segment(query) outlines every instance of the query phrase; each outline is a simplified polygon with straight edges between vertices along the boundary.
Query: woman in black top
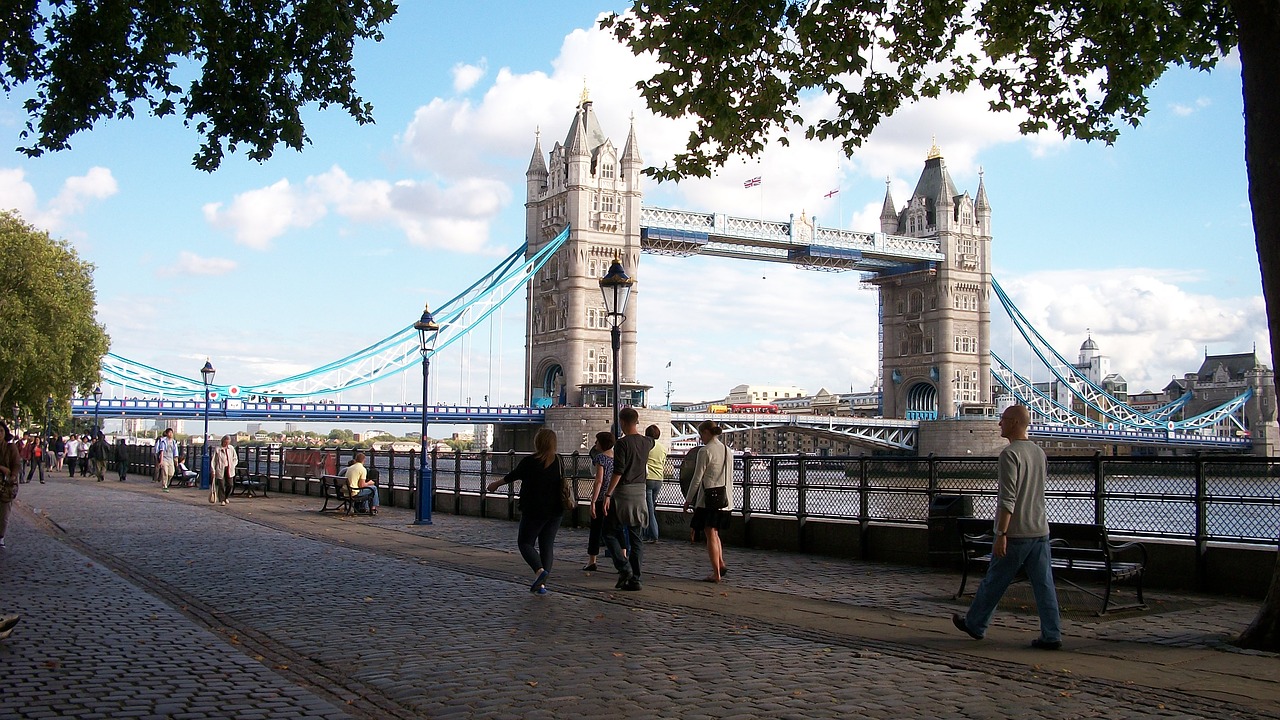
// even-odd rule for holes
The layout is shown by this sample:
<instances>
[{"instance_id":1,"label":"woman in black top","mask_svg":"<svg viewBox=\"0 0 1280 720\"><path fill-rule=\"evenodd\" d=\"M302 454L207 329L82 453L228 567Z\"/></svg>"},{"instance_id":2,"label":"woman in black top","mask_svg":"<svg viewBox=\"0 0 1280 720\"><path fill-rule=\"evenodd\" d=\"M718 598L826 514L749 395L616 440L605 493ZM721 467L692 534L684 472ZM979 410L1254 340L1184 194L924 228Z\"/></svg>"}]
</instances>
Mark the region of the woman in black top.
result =
<instances>
[{"instance_id":1,"label":"woman in black top","mask_svg":"<svg viewBox=\"0 0 1280 720\"><path fill-rule=\"evenodd\" d=\"M521 480L520 495L521 518L518 533L518 548L524 560L537 575L529 591L544 595L547 591L545 584L553 565L554 555L554 541L564 514L561 469L557 448L557 436L551 429L541 428L534 437L535 454L523 459L514 470L500 480L493 481L488 487L490 493L503 485Z\"/></svg>"}]
</instances>

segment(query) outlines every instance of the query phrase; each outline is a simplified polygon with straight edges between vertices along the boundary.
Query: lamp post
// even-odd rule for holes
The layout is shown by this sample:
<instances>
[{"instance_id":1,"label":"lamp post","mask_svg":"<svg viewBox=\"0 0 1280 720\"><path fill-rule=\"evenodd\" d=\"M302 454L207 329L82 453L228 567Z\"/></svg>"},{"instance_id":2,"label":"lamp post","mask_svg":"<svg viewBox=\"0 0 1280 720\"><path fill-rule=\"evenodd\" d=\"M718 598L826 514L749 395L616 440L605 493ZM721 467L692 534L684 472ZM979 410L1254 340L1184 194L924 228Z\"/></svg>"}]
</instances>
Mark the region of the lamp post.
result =
<instances>
[{"instance_id":1,"label":"lamp post","mask_svg":"<svg viewBox=\"0 0 1280 720\"><path fill-rule=\"evenodd\" d=\"M606 312L610 318L611 328L613 409L613 422L612 431L616 437L620 434L620 380L618 366L620 347L620 324L625 321L625 310L634 280L628 276L616 255L614 260L607 272L599 281L604 300Z\"/></svg>"},{"instance_id":2,"label":"lamp post","mask_svg":"<svg viewBox=\"0 0 1280 720\"><path fill-rule=\"evenodd\" d=\"M428 433L427 411L430 356L434 349L440 328L434 320L427 304L420 318L413 326L418 331L422 361L422 405L421 454L415 524L424 525L432 524L432 509L434 493L432 471L428 455Z\"/></svg>"},{"instance_id":3,"label":"lamp post","mask_svg":"<svg viewBox=\"0 0 1280 720\"><path fill-rule=\"evenodd\" d=\"M45 407L46 411L45 420L45 436L48 437L51 435L51 418L54 401L52 395L47 398Z\"/></svg>"},{"instance_id":4,"label":"lamp post","mask_svg":"<svg viewBox=\"0 0 1280 720\"><path fill-rule=\"evenodd\" d=\"M99 422L99 417L100 403L103 393L100 385L96 385L92 392L95 402L94 429L96 440L96 435L101 433Z\"/></svg>"},{"instance_id":5,"label":"lamp post","mask_svg":"<svg viewBox=\"0 0 1280 720\"><path fill-rule=\"evenodd\" d=\"M216 372L208 358L200 371L204 386L204 423L200 479L200 489L209 489L211 484L211 475L208 426L209 422L209 388L214 378Z\"/></svg>"}]
</instances>

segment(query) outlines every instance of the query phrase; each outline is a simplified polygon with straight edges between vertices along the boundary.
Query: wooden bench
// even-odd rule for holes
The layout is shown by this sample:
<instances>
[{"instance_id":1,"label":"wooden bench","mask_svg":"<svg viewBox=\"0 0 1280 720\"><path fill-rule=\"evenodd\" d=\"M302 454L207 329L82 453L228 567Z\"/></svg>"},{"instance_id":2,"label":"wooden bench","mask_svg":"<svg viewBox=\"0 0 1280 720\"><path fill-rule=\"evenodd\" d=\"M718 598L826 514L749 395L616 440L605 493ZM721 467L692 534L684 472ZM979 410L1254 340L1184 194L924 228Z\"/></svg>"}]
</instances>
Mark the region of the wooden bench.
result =
<instances>
[{"instance_id":1,"label":"wooden bench","mask_svg":"<svg viewBox=\"0 0 1280 720\"><path fill-rule=\"evenodd\" d=\"M246 466L238 466L235 474L232 479L232 496L238 495L248 498L259 496L267 497L267 484L264 477L250 475Z\"/></svg>"},{"instance_id":2,"label":"wooden bench","mask_svg":"<svg viewBox=\"0 0 1280 720\"><path fill-rule=\"evenodd\" d=\"M1050 550L1055 579L1101 600L1100 617L1113 610L1146 609L1142 589L1142 579L1147 561L1147 550L1138 542L1110 543L1105 526L1093 524L1069 523L1050 523ZM971 567L992 562L993 522L985 519L971 518L957 518L960 536L963 572L957 599L964 595ZM1112 589L1116 582L1134 580L1136 593L1136 604L1111 606ZM1100 578L1105 584L1102 594L1073 582L1070 576Z\"/></svg>"},{"instance_id":3,"label":"wooden bench","mask_svg":"<svg viewBox=\"0 0 1280 720\"><path fill-rule=\"evenodd\" d=\"M321 475L321 484L324 503L319 512L343 510L344 515L351 515L354 511L354 501L351 495L349 485L345 475ZM335 503L335 507L329 508L331 500Z\"/></svg>"}]
</instances>

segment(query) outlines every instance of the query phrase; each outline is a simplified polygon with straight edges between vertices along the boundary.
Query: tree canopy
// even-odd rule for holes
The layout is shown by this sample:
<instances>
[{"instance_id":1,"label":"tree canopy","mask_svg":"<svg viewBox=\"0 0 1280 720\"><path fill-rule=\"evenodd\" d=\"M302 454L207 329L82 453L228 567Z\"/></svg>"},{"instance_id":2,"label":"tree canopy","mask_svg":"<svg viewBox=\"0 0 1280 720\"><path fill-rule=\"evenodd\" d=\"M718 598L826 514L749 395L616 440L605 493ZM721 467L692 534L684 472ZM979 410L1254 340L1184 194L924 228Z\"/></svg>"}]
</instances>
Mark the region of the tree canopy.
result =
<instances>
[{"instance_id":1,"label":"tree canopy","mask_svg":"<svg viewBox=\"0 0 1280 720\"><path fill-rule=\"evenodd\" d=\"M637 53L653 53L663 67L639 86L650 109L669 118L692 116L697 123L685 150L668 165L648 171L663 180L706 175L735 156L759 154L770 139L786 144L785 132L801 128L808 139L839 139L850 156L883 119L915 100L968 89L975 84L994 92L992 110L1026 112L1021 128L1024 134L1050 128L1081 139L1114 141L1121 125L1136 125L1147 111L1146 89L1173 63L1208 69L1235 46L1234 20L1223 3L1144 1L1100 4L1091 0L987 0L974 6L964 0L910 0L892 3L862 0L670 0L663 2L636 2L629 14L607 16L601 23ZM807 94L826 93L834 102L833 113L806 118L800 107Z\"/></svg>"},{"instance_id":2,"label":"tree canopy","mask_svg":"<svg viewBox=\"0 0 1280 720\"><path fill-rule=\"evenodd\" d=\"M60 406L70 399L74 387L86 392L98 381L100 363L110 344L106 331L95 319L96 297L92 275L93 265L81 260L69 244L31 226L12 213L0 212L0 408L20 407L28 417L44 417L47 398L54 397Z\"/></svg>"},{"instance_id":3,"label":"tree canopy","mask_svg":"<svg viewBox=\"0 0 1280 720\"><path fill-rule=\"evenodd\" d=\"M396 13L393 0L299 0L135 2L76 2L72 0L11 0L0 13L0 87L8 94L30 84L35 94L24 103L28 118L20 151L32 156L68 148L72 137L106 119L132 118L139 110L160 117L177 113L203 137L192 163L201 170L215 171L226 153L245 147L250 158L266 160L280 143L299 151L308 140L301 113L306 104L339 105L361 124L372 122L372 107L354 92L353 46L357 39L382 40L381 27Z\"/></svg>"},{"instance_id":4,"label":"tree canopy","mask_svg":"<svg viewBox=\"0 0 1280 720\"><path fill-rule=\"evenodd\" d=\"M1024 112L1023 133L1049 129L1077 139L1113 142L1124 125L1137 125L1148 111L1147 89L1173 64L1208 70L1234 49L1239 52L1244 103L1244 131L1251 206L1275 369L1280 343L1280 164L1280 4L1274 0L901 0L636 0L629 14L608 16L600 22L637 53L653 53L662 67L639 86L651 110L670 118L691 116L697 121L685 151L664 167L645 170L661 180L707 175L735 155L757 155L771 139L786 144L785 132L802 128L807 139L839 138L851 155L883 119L915 100L979 86L994 93L991 110ZM1280 650L1280 552L1269 590L1258 617L1239 639L1242 646ZM801 101L820 92L830 96L835 110L819 117L804 117Z\"/></svg>"}]
</instances>

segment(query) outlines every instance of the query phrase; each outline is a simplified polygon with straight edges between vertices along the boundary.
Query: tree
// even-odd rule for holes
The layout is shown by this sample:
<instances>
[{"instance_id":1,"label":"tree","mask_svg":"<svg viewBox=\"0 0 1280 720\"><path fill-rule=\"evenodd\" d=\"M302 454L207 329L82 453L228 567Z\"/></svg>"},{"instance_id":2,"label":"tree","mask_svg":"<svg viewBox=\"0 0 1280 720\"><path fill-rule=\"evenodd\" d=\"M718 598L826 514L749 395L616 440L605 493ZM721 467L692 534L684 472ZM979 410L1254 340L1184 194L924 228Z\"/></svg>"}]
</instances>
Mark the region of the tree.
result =
<instances>
[{"instance_id":1,"label":"tree","mask_svg":"<svg viewBox=\"0 0 1280 720\"><path fill-rule=\"evenodd\" d=\"M251 159L266 160L280 142L299 151L308 140L301 116L303 105L340 106L360 124L372 122L372 107L354 92L353 47L356 39L382 40L381 28L396 12L394 0L268 0L249 2L222 0L159 2L95 2L12 0L0 14L0 86L6 94L30 84L36 92L24 105L29 117L21 138L30 143L18 150L32 156L68 148L71 137L104 119L132 118L139 109L159 118L180 112L186 125L194 124L203 141L192 162L197 168L211 172L219 166L225 152L245 146Z\"/></svg>"},{"instance_id":2,"label":"tree","mask_svg":"<svg viewBox=\"0 0 1280 720\"><path fill-rule=\"evenodd\" d=\"M86 392L97 383L100 364L110 342L103 326L95 320L96 297L92 275L94 266L81 260L69 244L31 226L12 213L0 212L0 409L18 405L26 417L44 418L48 397L54 397L58 408L65 407L74 387Z\"/></svg>"},{"instance_id":3,"label":"tree","mask_svg":"<svg viewBox=\"0 0 1280 720\"><path fill-rule=\"evenodd\" d=\"M993 92L992 111L1021 111L1023 133L1051 129L1066 136L1113 143L1123 125L1136 126L1148 112L1147 90L1172 64L1208 70L1234 49L1239 53L1243 83L1245 151L1255 235L1269 322L1274 369L1280 346L1280 170L1280 22L1280 3L1275 0L1133 0L1111 4L1084 0L902 0L893 4L878 0L636 0L630 14L608 16L600 22L637 53L654 53L662 68L639 86L651 110L670 118L691 116L697 121L685 150L666 166L645 171L663 181L708 174L735 155L756 156L771 139L786 145L785 132L802 129L808 139L842 139L844 151L851 155L883 119L912 101L979 86ZM1243 646L1280 650L1280 553L1269 591L1257 618L1239 640ZM825 92L835 103L830 116L804 117L801 100Z\"/></svg>"}]
</instances>

